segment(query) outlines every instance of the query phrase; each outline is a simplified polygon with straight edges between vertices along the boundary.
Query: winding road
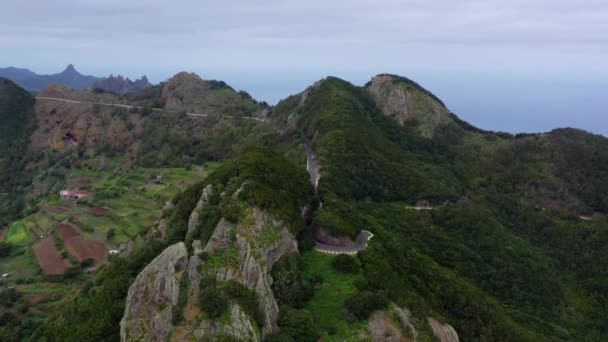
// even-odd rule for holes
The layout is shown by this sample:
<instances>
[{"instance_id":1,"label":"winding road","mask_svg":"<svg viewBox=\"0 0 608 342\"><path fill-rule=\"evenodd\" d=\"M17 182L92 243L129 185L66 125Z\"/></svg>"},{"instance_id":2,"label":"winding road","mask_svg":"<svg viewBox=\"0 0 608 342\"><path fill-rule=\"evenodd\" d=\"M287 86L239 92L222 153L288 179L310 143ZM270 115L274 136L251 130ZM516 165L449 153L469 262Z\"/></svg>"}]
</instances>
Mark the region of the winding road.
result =
<instances>
[{"instance_id":1,"label":"winding road","mask_svg":"<svg viewBox=\"0 0 608 342\"><path fill-rule=\"evenodd\" d=\"M344 254L353 255L366 248L370 239L374 236L372 233L366 230L362 230L353 244L349 246L330 245L319 242L315 240L315 250L329 254ZM303 138L304 149L307 157L307 170L310 176L310 181L314 187L316 193L318 189L320 177L320 168L319 161L312 148L307 138L300 132ZM319 204L322 208L322 203Z\"/></svg>"},{"instance_id":2,"label":"winding road","mask_svg":"<svg viewBox=\"0 0 608 342\"><path fill-rule=\"evenodd\" d=\"M365 249L368 245L369 240L374 236L372 233L366 230L362 230L359 234L354 244L350 246L340 246L328 245L315 241L315 250L325 253L332 254L347 254L352 255L356 254L360 251Z\"/></svg>"},{"instance_id":3,"label":"winding road","mask_svg":"<svg viewBox=\"0 0 608 342\"><path fill-rule=\"evenodd\" d=\"M318 160L311 147L308 141L305 138L304 143L304 149L307 156L307 170L309 173L311 182L314 187L315 191L318 191L318 188L320 177L319 167Z\"/></svg>"},{"instance_id":4,"label":"winding road","mask_svg":"<svg viewBox=\"0 0 608 342\"><path fill-rule=\"evenodd\" d=\"M119 104L112 103L90 102L78 101L59 98L37 96L36 99L39 100L48 100L69 103L96 105L109 106L128 109L136 108L137 109L141 109L144 107ZM187 116L206 117L210 114L190 113L186 113ZM179 111L174 111L158 108L154 108L151 110L157 111L161 111L172 112L176 113Z\"/></svg>"}]
</instances>

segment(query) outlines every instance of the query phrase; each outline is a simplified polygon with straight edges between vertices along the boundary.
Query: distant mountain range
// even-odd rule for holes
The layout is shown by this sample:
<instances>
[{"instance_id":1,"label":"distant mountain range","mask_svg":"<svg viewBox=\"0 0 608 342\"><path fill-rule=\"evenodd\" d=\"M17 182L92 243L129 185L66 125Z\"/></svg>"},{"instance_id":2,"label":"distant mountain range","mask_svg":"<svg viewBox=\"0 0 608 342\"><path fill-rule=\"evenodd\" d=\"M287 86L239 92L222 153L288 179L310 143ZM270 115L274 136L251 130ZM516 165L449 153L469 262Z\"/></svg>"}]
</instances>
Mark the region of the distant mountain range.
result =
<instances>
[{"instance_id":1,"label":"distant mountain range","mask_svg":"<svg viewBox=\"0 0 608 342\"><path fill-rule=\"evenodd\" d=\"M89 89L95 89L122 94L132 91L145 89L151 85L145 76L138 80L132 81L128 78L110 75L108 78L85 75L78 72L71 63L61 73L46 75L41 75L27 69L14 67L0 68L0 77L8 78L27 90L39 92L52 84L62 85L76 90Z\"/></svg>"}]
</instances>

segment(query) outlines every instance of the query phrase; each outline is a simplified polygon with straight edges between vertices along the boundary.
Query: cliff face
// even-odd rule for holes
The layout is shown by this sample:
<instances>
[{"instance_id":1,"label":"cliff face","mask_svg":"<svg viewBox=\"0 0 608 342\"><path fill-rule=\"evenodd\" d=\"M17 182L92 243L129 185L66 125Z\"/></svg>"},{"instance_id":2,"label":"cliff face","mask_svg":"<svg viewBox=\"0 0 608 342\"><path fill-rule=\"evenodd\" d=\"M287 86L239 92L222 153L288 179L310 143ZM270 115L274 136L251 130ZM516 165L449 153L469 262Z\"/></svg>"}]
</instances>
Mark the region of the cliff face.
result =
<instances>
[{"instance_id":1,"label":"cliff face","mask_svg":"<svg viewBox=\"0 0 608 342\"><path fill-rule=\"evenodd\" d=\"M426 322L422 320L417 320L407 308L395 307L385 312L379 311L374 313L368 320L368 326L370 334L370 339L375 342L385 341L398 342L415 342L419 340L428 340L432 334L434 340L442 342L458 342L459 338L454 328L450 325L446 323L442 323L432 317L428 317ZM421 326L428 322L428 327ZM424 329L424 334L420 333L422 329ZM415 327L414 322L420 325Z\"/></svg>"},{"instance_id":2,"label":"cliff face","mask_svg":"<svg viewBox=\"0 0 608 342\"><path fill-rule=\"evenodd\" d=\"M415 83L407 79L401 77L390 75L380 75L373 78L366 86L366 90L376 103L381 112L386 116L394 119L399 125L403 126L414 123L419 125L417 129L423 136L432 137L434 128L441 124L450 123L452 119L449 112L442 102L429 92Z\"/></svg>"},{"instance_id":3,"label":"cliff face","mask_svg":"<svg viewBox=\"0 0 608 342\"><path fill-rule=\"evenodd\" d=\"M124 314L120 324L121 341L137 341L141 340L152 341L164 341L171 333L173 329L172 322L172 307L178 303L180 288L180 281L184 274L187 263L187 252L184 243L179 243L169 247L156 258L139 274L129 290Z\"/></svg>"},{"instance_id":4,"label":"cliff face","mask_svg":"<svg viewBox=\"0 0 608 342\"><path fill-rule=\"evenodd\" d=\"M179 243L168 248L141 272L129 290L125 312L121 324L121 337L123 341L149 340L154 341L183 341L225 338L256 341L279 330L277 324L279 309L271 288L273 280L270 273L274 264L284 256L298 252L296 240L283 223L267 212L254 207L237 224L221 218L204 248L198 239L193 241L191 254L187 253L184 243ZM201 289L213 282L219 287L235 282L255 293L256 304L253 312L247 312L236 298L228 298L227 311L219 318L212 318L200 304ZM206 204L202 198L200 205L194 211L200 211ZM176 315L184 318L176 321Z\"/></svg>"}]
</instances>

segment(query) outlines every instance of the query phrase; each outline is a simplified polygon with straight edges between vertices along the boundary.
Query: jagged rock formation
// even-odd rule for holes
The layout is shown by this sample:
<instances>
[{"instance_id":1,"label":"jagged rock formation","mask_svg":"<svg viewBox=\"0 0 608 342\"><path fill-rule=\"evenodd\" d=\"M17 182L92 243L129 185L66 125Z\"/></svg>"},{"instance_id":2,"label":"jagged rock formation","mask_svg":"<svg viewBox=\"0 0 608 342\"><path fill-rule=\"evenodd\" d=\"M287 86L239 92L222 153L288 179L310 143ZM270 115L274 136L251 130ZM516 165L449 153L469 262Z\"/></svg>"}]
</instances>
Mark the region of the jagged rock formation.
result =
<instances>
[{"instance_id":1,"label":"jagged rock formation","mask_svg":"<svg viewBox=\"0 0 608 342\"><path fill-rule=\"evenodd\" d=\"M298 253L296 240L284 225L267 212L253 207L244 220L234 223L222 218L218 223L211 237L203 249L200 241L194 240L192 244L192 252L189 258L183 243L179 243L168 248L139 274L136 280L129 290L125 312L121 325L121 336L123 341L140 340L163 341L169 338L173 341L205 340L226 337L238 340L259 341L261 337L278 331L277 324L279 309L272 291L272 279L270 275L273 265L285 255ZM263 329L260 333L256 326L256 319L242 309L238 303L230 302L228 319L214 320L208 319L201 309L199 303L201 282L212 277L219 282L235 281L256 292L258 300L256 316ZM187 286L181 289L187 291L187 299L183 308L177 306L180 293L180 281L185 276ZM213 187L207 187L201 196L200 205L193 211L198 211L208 203L208 197L213 192ZM183 310L184 321L174 327L172 323L174 310Z\"/></svg>"},{"instance_id":2,"label":"jagged rock formation","mask_svg":"<svg viewBox=\"0 0 608 342\"><path fill-rule=\"evenodd\" d=\"M214 189L213 185L208 185L204 190L195 208L192 212L189 219L187 236L192 236L196 228L201 224L200 219L200 215L199 213L203 207L209 205L210 197L214 194Z\"/></svg>"},{"instance_id":3,"label":"jagged rock formation","mask_svg":"<svg viewBox=\"0 0 608 342\"><path fill-rule=\"evenodd\" d=\"M370 337L372 341L413 342L418 341L418 331L412 322L413 318L411 312L405 308L396 307L388 311L378 311L372 314L368 320L368 327L371 335ZM458 342L459 338L455 330L451 325L442 323L432 317L428 317L427 321L434 337L441 342Z\"/></svg>"},{"instance_id":4,"label":"jagged rock formation","mask_svg":"<svg viewBox=\"0 0 608 342\"><path fill-rule=\"evenodd\" d=\"M121 341L138 341L142 340L153 341L164 341L171 333L173 329L172 320L172 307L177 304L180 288L180 281L187 264L187 252L184 243L180 242L167 248L140 273L129 289L124 314L120 324Z\"/></svg>"},{"instance_id":5,"label":"jagged rock formation","mask_svg":"<svg viewBox=\"0 0 608 342\"><path fill-rule=\"evenodd\" d=\"M415 122L419 124L418 130L423 135L429 137L433 135L434 128L441 124L445 124L452 121L451 115L443 103L437 98L429 92L411 80L398 76L383 74L375 77L365 86L368 93L374 100L384 115L393 118L399 125L404 126Z\"/></svg>"},{"instance_id":6,"label":"jagged rock formation","mask_svg":"<svg viewBox=\"0 0 608 342\"><path fill-rule=\"evenodd\" d=\"M429 316L428 322L436 338L441 342L458 342L459 340L458 335L455 330L452 326L446 323L442 323L435 319Z\"/></svg>"},{"instance_id":7,"label":"jagged rock formation","mask_svg":"<svg viewBox=\"0 0 608 342\"><path fill-rule=\"evenodd\" d=\"M200 282L203 275L207 277L211 276L221 282L235 281L255 291L258 298L258 315L263 327L262 335L267 335L278 331L277 321L279 310L271 288L272 282L270 272L274 263L286 255L297 252L297 244L294 238L282 223L264 211L254 208L241 223L232 223L225 219L221 219L204 249L200 250L200 246L195 240L194 249L195 253L204 253L209 260L225 260L230 262L211 262L203 263L199 274L198 269L200 261L192 257L188 266L190 285L188 305L185 310L186 323L175 333L179 335L179 340L187 340L189 336L212 338L218 332L232 331L241 333L232 336L239 339L243 332L249 331L241 318L240 314L231 316L231 323L218 330L218 323L204 319L198 307L198 299ZM232 305L232 313L239 311ZM256 332L256 340L261 337Z\"/></svg>"},{"instance_id":8,"label":"jagged rock formation","mask_svg":"<svg viewBox=\"0 0 608 342\"><path fill-rule=\"evenodd\" d=\"M114 93L119 94L124 94L136 91L140 91L152 86L145 75L140 78L133 81L120 75L116 76L110 75L108 78L102 79L95 82L92 89L105 91Z\"/></svg>"}]
</instances>

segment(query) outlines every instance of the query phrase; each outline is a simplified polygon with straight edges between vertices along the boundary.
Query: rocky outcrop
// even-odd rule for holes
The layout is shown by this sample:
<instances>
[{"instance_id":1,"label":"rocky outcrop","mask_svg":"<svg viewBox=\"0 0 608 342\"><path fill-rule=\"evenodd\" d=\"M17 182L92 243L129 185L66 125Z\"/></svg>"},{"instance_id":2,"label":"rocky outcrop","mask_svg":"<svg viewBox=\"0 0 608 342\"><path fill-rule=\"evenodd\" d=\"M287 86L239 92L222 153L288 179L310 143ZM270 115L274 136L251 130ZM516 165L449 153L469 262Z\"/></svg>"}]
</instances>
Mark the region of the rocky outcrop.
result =
<instances>
[{"instance_id":1,"label":"rocky outcrop","mask_svg":"<svg viewBox=\"0 0 608 342\"><path fill-rule=\"evenodd\" d=\"M147 88L153 86L148 80L146 76L144 76L140 79L133 81L120 75L116 76L110 75L108 78L97 80L93 86L93 89L105 91L110 92L117 94L125 94L131 92L139 91Z\"/></svg>"},{"instance_id":2,"label":"rocky outcrop","mask_svg":"<svg viewBox=\"0 0 608 342\"><path fill-rule=\"evenodd\" d=\"M414 326L411 322L411 314L408 309L396 307L391 310L386 312L380 311L373 313L368 320L368 326L371 336L370 335L372 341L412 342L417 340L417 332Z\"/></svg>"},{"instance_id":3,"label":"rocky outcrop","mask_svg":"<svg viewBox=\"0 0 608 342\"><path fill-rule=\"evenodd\" d=\"M372 314L368 321L368 325L370 332L372 341L377 342L383 341L390 342L399 342L414 341L406 337L401 330L395 323L392 318L383 312L377 312Z\"/></svg>"},{"instance_id":4,"label":"rocky outcrop","mask_svg":"<svg viewBox=\"0 0 608 342\"><path fill-rule=\"evenodd\" d=\"M214 194L214 189L213 185L207 185L204 189L202 194L195 208L192 212L189 218L187 236L192 236L197 227L201 224L200 219L200 211L210 203L210 197Z\"/></svg>"},{"instance_id":5,"label":"rocky outcrop","mask_svg":"<svg viewBox=\"0 0 608 342\"><path fill-rule=\"evenodd\" d=\"M284 256L293 253L297 253L297 242L285 226L271 215L254 207L246 216L237 223L233 223L223 218L218 223L211 237L203 249L199 240L194 241L192 246L193 254L190 258L186 270L188 279L189 297L184 312L184 322L175 329L171 337L171 341L181 341L229 338L239 340L255 341L278 330L277 322L279 314L279 309L272 291L272 278L270 273L274 264ZM237 303L231 302L228 316L218 320L210 320L205 317L198 304L201 282L209 277L213 277L220 282L235 281L256 292L258 300L257 317L251 317L242 310ZM262 324L262 331L258 332L255 318Z\"/></svg>"},{"instance_id":6,"label":"rocky outcrop","mask_svg":"<svg viewBox=\"0 0 608 342\"><path fill-rule=\"evenodd\" d=\"M180 287L180 281L187 264L187 252L184 243L180 242L167 248L147 266L137 277L129 289L124 314L120 324L121 341L165 341L171 334L173 330L172 317L172 307L178 303Z\"/></svg>"},{"instance_id":7,"label":"rocky outcrop","mask_svg":"<svg viewBox=\"0 0 608 342\"><path fill-rule=\"evenodd\" d=\"M427 320L430 326L435 337L441 342L458 342L459 338L454 328L450 325L446 323L442 323L435 319L430 316Z\"/></svg>"},{"instance_id":8,"label":"rocky outcrop","mask_svg":"<svg viewBox=\"0 0 608 342\"><path fill-rule=\"evenodd\" d=\"M368 325L371 341L391 341L396 342L401 341L410 342L414 342L418 340L418 332L412 321L413 317L410 311L405 308L395 307L387 311L378 311L372 314L368 320ZM435 338L441 342L458 342L459 338L454 328L446 323L442 323L432 317L428 317L427 321Z\"/></svg>"},{"instance_id":9,"label":"rocky outcrop","mask_svg":"<svg viewBox=\"0 0 608 342\"><path fill-rule=\"evenodd\" d=\"M409 79L397 76L384 74L376 76L366 85L366 89L384 115L393 118L399 125L403 126L414 123L418 124L417 129L423 136L432 137L435 127L453 121L448 110L441 101L428 91Z\"/></svg>"},{"instance_id":10,"label":"rocky outcrop","mask_svg":"<svg viewBox=\"0 0 608 342\"><path fill-rule=\"evenodd\" d=\"M215 321L211 322L207 321L203 321L199 328L194 331L194 335L197 340L220 340L243 341L260 341L260 337L249 316L245 313L242 310L238 304L233 304L230 309L229 319L225 321Z\"/></svg>"}]
</instances>

